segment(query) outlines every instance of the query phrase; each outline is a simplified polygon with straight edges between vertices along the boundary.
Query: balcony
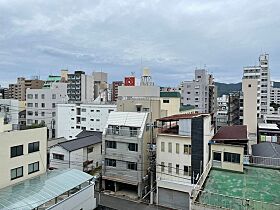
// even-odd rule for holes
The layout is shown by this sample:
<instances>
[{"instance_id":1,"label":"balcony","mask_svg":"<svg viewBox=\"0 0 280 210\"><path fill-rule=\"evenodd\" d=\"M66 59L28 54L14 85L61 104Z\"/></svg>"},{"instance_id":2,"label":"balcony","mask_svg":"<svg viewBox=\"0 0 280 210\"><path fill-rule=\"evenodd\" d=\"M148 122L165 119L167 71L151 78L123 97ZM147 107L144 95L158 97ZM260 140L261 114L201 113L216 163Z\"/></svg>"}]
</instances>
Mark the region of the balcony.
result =
<instances>
[{"instance_id":1,"label":"balcony","mask_svg":"<svg viewBox=\"0 0 280 210\"><path fill-rule=\"evenodd\" d=\"M106 135L118 136L131 137L135 137L135 138L139 137L140 133L140 130L135 130L123 129L111 128L107 128L105 132Z\"/></svg>"}]
</instances>

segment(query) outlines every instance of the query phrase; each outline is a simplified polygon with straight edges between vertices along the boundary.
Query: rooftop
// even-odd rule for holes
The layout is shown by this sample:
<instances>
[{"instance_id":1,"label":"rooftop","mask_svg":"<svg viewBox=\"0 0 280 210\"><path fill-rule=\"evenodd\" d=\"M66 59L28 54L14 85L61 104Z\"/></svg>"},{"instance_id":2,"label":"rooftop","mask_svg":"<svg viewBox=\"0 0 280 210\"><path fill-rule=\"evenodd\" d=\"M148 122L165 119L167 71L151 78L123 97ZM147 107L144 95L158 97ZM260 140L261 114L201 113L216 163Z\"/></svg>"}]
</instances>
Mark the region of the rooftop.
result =
<instances>
[{"instance_id":1,"label":"rooftop","mask_svg":"<svg viewBox=\"0 0 280 210\"><path fill-rule=\"evenodd\" d=\"M252 145L252 155L254 156L267 157L276 158L280 158L280 145L276 143L268 142L263 142L258 144Z\"/></svg>"},{"instance_id":2,"label":"rooftop","mask_svg":"<svg viewBox=\"0 0 280 210\"><path fill-rule=\"evenodd\" d=\"M209 114L194 113L192 114L179 114L166 117L164 117L156 120L161 121L178 121L180 119L191 119L198 116L204 116Z\"/></svg>"},{"instance_id":3,"label":"rooftop","mask_svg":"<svg viewBox=\"0 0 280 210\"><path fill-rule=\"evenodd\" d=\"M244 168L244 173L238 173L234 172L215 169L212 168L209 174L205 184L204 190L201 194L199 198L199 203L204 204L233 209L244 209L244 199L250 199L249 206L253 209L275 209L270 204L280 204L280 199L279 195L280 187L280 170L256 167L246 166ZM277 206L279 210L280 206Z\"/></svg>"},{"instance_id":4,"label":"rooftop","mask_svg":"<svg viewBox=\"0 0 280 210\"><path fill-rule=\"evenodd\" d=\"M107 123L107 125L126 126L131 127L135 127L144 128L148 114L149 113L129 112L111 112L109 115Z\"/></svg>"},{"instance_id":5,"label":"rooftop","mask_svg":"<svg viewBox=\"0 0 280 210\"><path fill-rule=\"evenodd\" d=\"M81 136L76 139L57 144L65 149L70 152L92 145L103 142L102 141L102 132L94 131L89 131L85 133L81 132L78 136L80 135Z\"/></svg>"},{"instance_id":6,"label":"rooftop","mask_svg":"<svg viewBox=\"0 0 280 210\"><path fill-rule=\"evenodd\" d=\"M247 126L245 125L236 125L232 126L225 126L221 127L215 135L214 134L213 140L248 140L247 131Z\"/></svg>"},{"instance_id":7,"label":"rooftop","mask_svg":"<svg viewBox=\"0 0 280 210\"><path fill-rule=\"evenodd\" d=\"M180 98L181 96L179 92L171 92L165 91L167 92L160 92L160 97L177 98Z\"/></svg>"},{"instance_id":8,"label":"rooftop","mask_svg":"<svg viewBox=\"0 0 280 210\"><path fill-rule=\"evenodd\" d=\"M258 126L259 129L264 129L275 130L279 130L279 128L277 124L273 124L263 123L259 123Z\"/></svg>"},{"instance_id":9,"label":"rooftop","mask_svg":"<svg viewBox=\"0 0 280 210\"><path fill-rule=\"evenodd\" d=\"M94 178L90 175L81 171L74 169L68 169L66 170L55 170L25 181L18 184L7 187L0 190L0 209L13 209L30 210L48 202L49 201L78 186Z\"/></svg>"}]
</instances>

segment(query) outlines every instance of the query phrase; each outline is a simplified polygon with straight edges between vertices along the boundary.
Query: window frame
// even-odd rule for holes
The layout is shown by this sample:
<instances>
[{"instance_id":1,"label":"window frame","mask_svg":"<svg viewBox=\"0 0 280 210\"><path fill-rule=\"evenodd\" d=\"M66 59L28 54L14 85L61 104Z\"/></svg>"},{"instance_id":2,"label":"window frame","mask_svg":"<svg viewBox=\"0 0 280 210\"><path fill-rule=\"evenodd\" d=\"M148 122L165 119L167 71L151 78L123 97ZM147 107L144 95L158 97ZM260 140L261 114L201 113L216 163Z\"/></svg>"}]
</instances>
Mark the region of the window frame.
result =
<instances>
[{"instance_id":1,"label":"window frame","mask_svg":"<svg viewBox=\"0 0 280 210\"><path fill-rule=\"evenodd\" d=\"M10 147L10 158L12 158L24 155L23 149L23 145L15 145L17 146ZM12 149L13 151L13 149L17 150L14 152L17 154L13 155L12 156L13 152ZM21 151L18 151L18 148L21 148Z\"/></svg>"},{"instance_id":2,"label":"window frame","mask_svg":"<svg viewBox=\"0 0 280 210\"><path fill-rule=\"evenodd\" d=\"M41 142L38 141L34 142L28 143L28 154L40 151L40 143Z\"/></svg>"}]
</instances>

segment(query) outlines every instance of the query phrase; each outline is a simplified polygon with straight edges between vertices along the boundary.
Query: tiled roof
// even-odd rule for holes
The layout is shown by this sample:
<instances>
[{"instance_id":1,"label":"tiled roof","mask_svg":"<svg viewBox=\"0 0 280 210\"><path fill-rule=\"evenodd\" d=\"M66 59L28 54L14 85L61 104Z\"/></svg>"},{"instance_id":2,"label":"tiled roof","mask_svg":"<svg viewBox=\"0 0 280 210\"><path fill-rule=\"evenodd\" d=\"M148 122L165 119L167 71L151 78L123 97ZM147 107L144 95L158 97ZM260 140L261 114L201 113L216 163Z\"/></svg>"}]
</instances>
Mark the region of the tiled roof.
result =
<instances>
[{"instance_id":1,"label":"tiled roof","mask_svg":"<svg viewBox=\"0 0 280 210\"><path fill-rule=\"evenodd\" d=\"M213 140L248 140L247 131L247 126L245 125L236 125L232 126L227 126L221 127L215 135L214 134Z\"/></svg>"}]
</instances>

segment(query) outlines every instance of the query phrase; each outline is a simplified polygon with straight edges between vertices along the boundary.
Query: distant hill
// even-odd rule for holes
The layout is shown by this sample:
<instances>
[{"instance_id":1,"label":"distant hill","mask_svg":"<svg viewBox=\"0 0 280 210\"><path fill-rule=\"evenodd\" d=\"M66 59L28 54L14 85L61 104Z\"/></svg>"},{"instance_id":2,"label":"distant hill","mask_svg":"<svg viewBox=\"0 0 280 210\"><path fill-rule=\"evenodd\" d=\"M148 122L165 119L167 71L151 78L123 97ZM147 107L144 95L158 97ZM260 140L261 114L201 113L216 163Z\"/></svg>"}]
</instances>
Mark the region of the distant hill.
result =
<instances>
[{"instance_id":1,"label":"distant hill","mask_svg":"<svg viewBox=\"0 0 280 210\"><path fill-rule=\"evenodd\" d=\"M220 97L225 94L229 94L230 92L237 91L241 91L242 87L242 83L241 82L239 83L229 83L231 84L223 83L215 82L216 87L217 85L218 91L218 97Z\"/></svg>"}]
</instances>

